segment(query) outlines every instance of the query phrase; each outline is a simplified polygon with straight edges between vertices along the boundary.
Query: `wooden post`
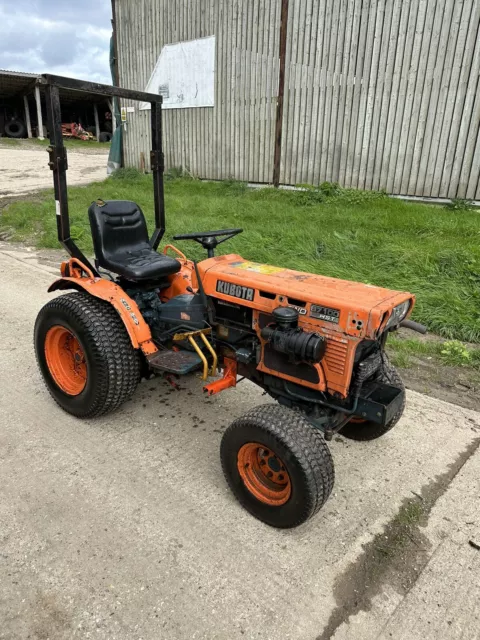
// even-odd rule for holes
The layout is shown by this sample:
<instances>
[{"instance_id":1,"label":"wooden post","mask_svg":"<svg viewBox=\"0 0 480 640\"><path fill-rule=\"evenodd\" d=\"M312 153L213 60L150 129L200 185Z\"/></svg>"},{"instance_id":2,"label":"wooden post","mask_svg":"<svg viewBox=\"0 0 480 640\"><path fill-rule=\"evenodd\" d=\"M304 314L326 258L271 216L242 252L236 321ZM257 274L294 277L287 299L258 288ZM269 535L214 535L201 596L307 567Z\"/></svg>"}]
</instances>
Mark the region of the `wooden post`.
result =
<instances>
[{"instance_id":1,"label":"wooden post","mask_svg":"<svg viewBox=\"0 0 480 640\"><path fill-rule=\"evenodd\" d=\"M118 53L118 43L116 23L116 0L111 0L112 14L112 30L114 50L114 76L112 84L116 86L120 86L119 70ZM123 139L122 137L120 143L121 151L121 155L120 166L123 167L125 166L124 154L124 148ZM112 124L112 134L114 130L113 127L116 126L116 121L114 117L114 124ZM119 98L116 98L117 102L117 108L121 109L120 108Z\"/></svg>"},{"instance_id":2,"label":"wooden post","mask_svg":"<svg viewBox=\"0 0 480 640\"><path fill-rule=\"evenodd\" d=\"M38 139L42 140L44 139L43 132L43 124L42 111L40 93L39 85L35 85L35 95L37 114L37 135Z\"/></svg>"},{"instance_id":3,"label":"wooden post","mask_svg":"<svg viewBox=\"0 0 480 640\"><path fill-rule=\"evenodd\" d=\"M284 98L285 74L285 65L287 37L288 9L288 0L282 0L281 9L280 39L279 52L279 80L277 106L276 116L274 160L273 175L273 185L278 188L280 181L281 146L282 140L283 108Z\"/></svg>"},{"instance_id":4,"label":"wooden post","mask_svg":"<svg viewBox=\"0 0 480 640\"><path fill-rule=\"evenodd\" d=\"M111 0L112 14L112 18L111 22L112 26L113 44L114 52L114 76L112 84L116 86L120 86L119 75L118 52L117 30L116 27L116 4L115 0Z\"/></svg>"},{"instance_id":5,"label":"wooden post","mask_svg":"<svg viewBox=\"0 0 480 640\"><path fill-rule=\"evenodd\" d=\"M96 103L93 104L94 112L95 123L96 133L96 137L97 141L100 141L100 129L98 112L97 105Z\"/></svg>"},{"instance_id":6,"label":"wooden post","mask_svg":"<svg viewBox=\"0 0 480 640\"><path fill-rule=\"evenodd\" d=\"M115 131L116 129L116 122L114 110L114 103L112 100L108 100L109 108L111 112L112 120L112 136Z\"/></svg>"},{"instance_id":7,"label":"wooden post","mask_svg":"<svg viewBox=\"0 0 480 640\"><path fill-rule=\"evenodd\" d=\"M24 95L23 98L24 101L25 117L28 138L32 138L32 133L30 116L29 109L28 99L26 95Z\"/></svg>"}]
</instances>

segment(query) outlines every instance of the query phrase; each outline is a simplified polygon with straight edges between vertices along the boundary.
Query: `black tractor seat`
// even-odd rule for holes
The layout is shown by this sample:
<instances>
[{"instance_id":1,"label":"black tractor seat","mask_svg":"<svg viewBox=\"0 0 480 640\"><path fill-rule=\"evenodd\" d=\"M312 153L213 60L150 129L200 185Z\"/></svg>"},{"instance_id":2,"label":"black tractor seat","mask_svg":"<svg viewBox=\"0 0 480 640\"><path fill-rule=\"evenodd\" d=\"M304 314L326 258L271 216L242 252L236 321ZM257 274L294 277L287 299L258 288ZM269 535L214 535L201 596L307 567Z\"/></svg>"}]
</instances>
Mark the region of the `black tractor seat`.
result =
<instances>
[{"instance_id":1,"label":"black tractor seat","mask_svg":"<svg viewBox=\"0 0 480 640\"><path fill-rule=\"evenodd\" d=\"M99 266L132 281L159 280L179 271L181 266L178 261L170 257L157 253L149 243L148 230L143 212L137 204L131 201L112 200L93 202L88 210L93 242L95 253Z\"/></svg>"}]
</instances>

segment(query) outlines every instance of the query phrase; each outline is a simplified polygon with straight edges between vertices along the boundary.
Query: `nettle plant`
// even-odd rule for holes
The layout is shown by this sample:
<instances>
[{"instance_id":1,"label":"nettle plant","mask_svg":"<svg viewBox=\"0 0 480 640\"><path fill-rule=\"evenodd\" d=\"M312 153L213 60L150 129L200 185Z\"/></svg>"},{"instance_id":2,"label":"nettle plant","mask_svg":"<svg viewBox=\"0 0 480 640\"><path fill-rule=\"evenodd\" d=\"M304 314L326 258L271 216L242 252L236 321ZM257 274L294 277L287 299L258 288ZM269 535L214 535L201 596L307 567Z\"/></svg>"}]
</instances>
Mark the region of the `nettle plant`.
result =
<instances>
[{"instance_id":1,"label":"nettle plant","mask_svg":"<svg viewBox=\"0 0 480 640\"><path fill-rule=\"evenodd\" d=\"M471 359L471 355L466 346L462 342L454 340L445 342L441 351L442 358L446 363L454 365L466 365L470 363Z\"/></svg>"}]
</instances>

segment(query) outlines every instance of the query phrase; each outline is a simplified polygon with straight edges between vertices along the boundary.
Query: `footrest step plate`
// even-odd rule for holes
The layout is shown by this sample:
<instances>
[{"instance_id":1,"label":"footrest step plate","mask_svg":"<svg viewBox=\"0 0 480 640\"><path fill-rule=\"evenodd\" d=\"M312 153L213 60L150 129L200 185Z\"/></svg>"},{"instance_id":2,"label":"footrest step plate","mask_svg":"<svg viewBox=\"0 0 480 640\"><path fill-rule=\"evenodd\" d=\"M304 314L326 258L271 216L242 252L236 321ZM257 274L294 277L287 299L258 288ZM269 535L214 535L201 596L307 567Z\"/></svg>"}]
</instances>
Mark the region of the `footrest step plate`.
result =
<instances>
[{"instance_id":1,"label":"footrest step plate","mask_svg":"<svg viewBox=\"0 0 480 640\"><path fill-rule=\"evenodd\" d=\"M186 350L172 351L174 350L167 350L163 351L159 351L148 358L149 365L154 371L174 373L180 375L184 375L202 366L202 360L197 354Z\"/></svg>"}]
</instances>

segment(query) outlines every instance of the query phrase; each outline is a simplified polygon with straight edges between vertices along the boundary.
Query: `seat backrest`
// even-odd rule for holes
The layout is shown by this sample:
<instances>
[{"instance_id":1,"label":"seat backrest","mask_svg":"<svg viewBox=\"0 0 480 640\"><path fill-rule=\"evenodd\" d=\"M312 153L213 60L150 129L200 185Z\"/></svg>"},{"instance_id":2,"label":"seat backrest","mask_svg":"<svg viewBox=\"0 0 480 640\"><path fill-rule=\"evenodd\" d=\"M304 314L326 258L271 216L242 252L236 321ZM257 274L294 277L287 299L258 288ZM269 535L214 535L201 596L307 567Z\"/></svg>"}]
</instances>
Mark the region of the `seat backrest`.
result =
<instances>
[{"instance_id":1,"label":"seat backrest","mask_svg":"<svg viewBox=\"0 0 480 640\"><path fill-rule=\"evenodd\" d=\"M96 257L100 264L114 254L137 250L145 246L149 240L147 226L143 212L137 204L131 201L112 200L99 204L93 201L88 211L93 243Z\"/></svg>"}]
</instances>

